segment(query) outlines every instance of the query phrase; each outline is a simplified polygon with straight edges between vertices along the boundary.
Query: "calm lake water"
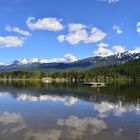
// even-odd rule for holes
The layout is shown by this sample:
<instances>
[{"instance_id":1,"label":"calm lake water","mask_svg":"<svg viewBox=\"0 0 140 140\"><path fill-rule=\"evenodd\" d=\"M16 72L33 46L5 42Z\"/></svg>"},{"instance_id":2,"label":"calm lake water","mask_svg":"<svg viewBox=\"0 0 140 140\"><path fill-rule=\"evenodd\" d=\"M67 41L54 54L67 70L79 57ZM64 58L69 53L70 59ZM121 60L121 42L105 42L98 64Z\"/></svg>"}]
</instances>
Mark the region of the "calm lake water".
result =
<instances>
[{"instance_id":1,"label":"calm lake water","mask_svg":"<svg viewBox=\"0 0 140 140\"><path fill-rule=\"evenodd\" d=\"M140 83L113 84L104 88L99 89L93 88L86 86L81 86L77 84L45 84L37 82L14 82L10 83L0 83L0 140L140 140Z\"/></svg>"}]
</instances>

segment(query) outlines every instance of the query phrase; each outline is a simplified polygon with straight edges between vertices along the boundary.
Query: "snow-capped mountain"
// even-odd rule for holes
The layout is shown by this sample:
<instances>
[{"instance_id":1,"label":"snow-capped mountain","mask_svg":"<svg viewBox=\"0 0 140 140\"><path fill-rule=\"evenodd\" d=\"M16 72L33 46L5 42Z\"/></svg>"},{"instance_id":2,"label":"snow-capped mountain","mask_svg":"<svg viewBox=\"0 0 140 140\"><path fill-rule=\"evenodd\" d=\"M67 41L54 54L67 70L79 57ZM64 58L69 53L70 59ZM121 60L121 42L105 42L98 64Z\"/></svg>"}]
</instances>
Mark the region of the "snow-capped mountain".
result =
<instances>
[{"instance_id":1,"label":"snow-capped mountain","mask_svg":"<svg viewBox=\"0 0 140 140\"><path fill-rule=\"evenodd\" d=\"M140 53L140 48L136 49L128 51L127 50L128 54L135 54Z\"/></svg>"},{"instance_id":2,"label":"snow-capped mountain","mask_svg":"<svg viewBox=\"0 0 140 140\"><path fill-rule=\"evenodd\" d=\"M28 59L24 58L17 60L14 61L8 64L0 64L0 71L11 70L24 70L22 69L29 70L40 70L61 69L78 68L79 68L98 67L112 65L124 63L135 59L139 59L140 57L140 48L139 50L137 49L138 50L133 50L127 51L123 53L116 53L116 54L105 57L97 56L92 57L80 60L75 59L71 57L70 59L69 56L66 60L66 58L48 59L38 58Z\"/></svg>"},{"instance_id":3,"label":"snow-capped mountain","mask_svg":"<svg viewBox=\"0 0 140 140\"><path fill-rule=\"evenodd\" d=\"M17 60L13 61L13 63L11 64L20 65L18 66L22 65L26 65L37 64L50 63L66 63L67 62L68 63L65 59L61 58L56 59L58 58L54 59L49 59L37 58L29 59L24 58Z\"/></svg>"},{"instance_id":4,"label":"snow-capped mountain","mask_svg":"<svg viewBox=\"0 0 140 140\"><path fill-rule=\"evenodd\" d=\"M4 63L0 63L0 66L5 65Z\"/></svg>"},{"instance_id":5,"label":"snow-capped mountain","mask_svg":"<svg viewBox=\"0 0 140 140\"><path fill-rule=\"evenodd\" d=\"M13 65L21 66L24 65L38 64L53 63L70 63L76 61L77 61L77 57L72 54L68 53L70 54L67 54L63 57L65 58L55 58L51 59L41 58L31 58L33 59L22 58L9 63L0 63L0 66L3 66L8 65L6 66L10 65L8 66Z\"/></svg>"}]
</instances>

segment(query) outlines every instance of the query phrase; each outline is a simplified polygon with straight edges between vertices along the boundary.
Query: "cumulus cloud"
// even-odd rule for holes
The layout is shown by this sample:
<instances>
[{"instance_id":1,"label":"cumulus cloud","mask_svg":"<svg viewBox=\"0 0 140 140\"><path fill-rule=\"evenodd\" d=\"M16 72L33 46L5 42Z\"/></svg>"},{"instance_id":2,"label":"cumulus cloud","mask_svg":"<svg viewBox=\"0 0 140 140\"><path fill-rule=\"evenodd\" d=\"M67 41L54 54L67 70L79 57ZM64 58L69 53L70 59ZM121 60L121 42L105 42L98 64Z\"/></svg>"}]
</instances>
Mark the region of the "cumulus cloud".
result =
<instances>
[{"instance_id":1,"label":"cumulus cloud","mask_svg":"<svg viewBox=\"0 0 140 140\"><path fill-rule=\"evenodd\" d=\"M71 62L77 61L79 59L74 55L69 53L65 55L65 57L66 61Z\"/></svg>"},{"instance_id":2,"label":"cumulus cloud","mask_svg":"<svg viewBox=\"0 0 140 140\"><path fill-rule=\"evenodd\" d=\"M4 37L0 36L0 46L3 47L9 48L12 47L19 47L23 45L24 41L24 39L22 38L16 37L18 36L6 36Z\"/></svg>"},{"instance_id":3,"label":"cumulus cloud","mask_svg":"<svg viewBox=\"0 0 140 140\"><path fill-rule=\"evenodd\" d=\"M85 135L87 131L91 131L89 132L93 135L99 134L98 133L105 129L107 129L107 124L102 120L96 119L98 118L87 117L83 118L79 118L76 116L70 116L66 119L59 119L57 120L57 124L60 126L65 127L65 128L68 133L68 137L71 139L76 139L80 138Z\"/></svg>"},{"instance_id":4,"label":"cumulus cloud","mask_svg":"<svg viewBox=\"0 0 140 140\"><path fill-rule=\"evenodd\" d=\"M34 30L41 30L54 31L58 31L63 29L64 28L60 21L60 19L54 18L47 18L39 19L36 21L35 22L35 17L29 17L26 22L27 25L29 29Z\"/></svg>"},{"instance_id":5,"label":"cumulus cloud","mask_svg":"<svg viewBox=\"0 0 140 140\"><path fill-rule=\"evenodd\" d=\"M117 34L122 34L123 32L120 28L120 26L116 25L115 26L114 24L113 29L116 33Z\"/></svg>"},{"instance_id":6,"label":"cumulus cloud","mask_svg":"<svg viewBox=\"0 0 140 140\"><path fill-rule=\"evenodd\" d=\"M136 26L138 34L139 32L140 34L140 22L138 22Z\"/></svg>"},{"instance_id":7,"label":"cumulus cloud","mask_svg":"<svg viewBox=\"0 0 140 140\"><path fill-rule=\"evenodd\" d=\"M64 42L65 40L65 35L59 35L57 38L59 42Z\"/></svg>"},{"instance_id":8,"label":"cumulus cloud","mask_svg":"<svg viewBox=\"0 0 140 140\"><path fill-rule=\"evenodd\" d=\"M111 49L107 48L108 44L100 43L101 44L97 44L98 48L98 49L93 52L95 56L107 57L112 55L119 54L120 54L126 51L124 46L118 45L114 45Z\"/></svg>"},{"instance_id":9,"label":"cumulus cloud","mask_svg":"<svg viewBox=\"0 0 140 140\"><path fill-rule=\"evenodd\" d=\"M96 45L99 47L108 47L108 44L106 43L100 43Z\"/></svg>"},{"instance_id":10,"label":"cumulus cloud","mask_svg":"<svg viewBox=\"0 0 140 140\"><path fill-rule=\"evenodd\" d=\"M72 23L68 25L69 27L69 32L75 32L86 28L86 25L78 23Z\"/></svg>"},{"instance_id":11,"label":"cumulus cloud","mask_svg":"<svg viewBox=\"0 0 140 140\"><path fill-rule=\"evenodd\" d=\"M131 50L128 51L128 52L133 54L138 53L140 53L140 47L136 47L135 49Z\"/></svg>"},{"instance_id":12,"label":"cumulus cloud","mask_svg":"<svg viewBox=\"0 0 140 140\"><path fill-rule=\"evenodd\" d=\"M26 36L31 36L31 34L27 31L23 30L18 27L16 27L6 26L5 30L9 32L15 32L21 35Z\"/></svg>"},{"instance_id":13,"label":"cumulus cloud","mask_svg":"<svg viewBox=\"0 0 140 140\"><path fill-rule=\"evenodd\" d=\"M84 41L88 38L88 34L86 30L81 30L74 32L70 33L64 38L66 38L66 42L67 40L70 44L74 45L78 44L82 41Z\"/></svg>"},{"instance_id":14,"label":"cumulus cloud","mask_svg":"<svg viewBox=\"0 0 140 140\"><path fill-rule=\"evenodd\" d=\"M96 0L102 2L107 2L109 4L116 3L120 1L121 0Z\"/></svg>"},{"instance_id":15,"label":"cumulus cloud","mask_svg":"<svg viewBox=\"0 0 140 140\"><path fill-rule=\"evenodd\" d=\"M89 30L86 25L85 25L78 23L79 24L74 23L73 24L69 24L68 29L69 33L66 35L61 35L57 37L58 41L61 42L67 41L69 43L73 45L79 44L80 42L87 43L95 43L100 41L104 39L107 35L106 33L105 33L101 30L95 27L90 30L92 31L89 31Z\"/></svg>"},{"instance_id":16,"label":"cumulus cloud","mask_svg":"<svg viewBox=\"0 0 140 140\"><path fill-rule=\"evenodd\" d=\"M105 33L101 30L95 27L93 29L92 27L91 34L87 39L86 41L85 39L85 42L90 43L91 42L95 43L103 40L107 35L106 33Z\"/></svg>"},{"instance_id":17,"label":"cumulus cloud","mask_svg":"<svg viewBox=\"0 0 140 140\"><path fill-rule=\"evenodd\" d=\"M107 0L109 4L111 3L115 3L121 1L119 0Z\"/></svg>"},{"instance_id":18,"label":"cumulus cloud","mask_svg":"<svg viewBox=\"0 0 140 140\"><path fill-rule=\"evenodd\" d=\"M107 48L103 47L97 47L99 48L95 51L94 52L95 57L96 56L107 57L111 55L113 55L113 51Z\"/></svg>"},{"instance_id":19,"label":"cumulus cloud","mask_svg":"<svg viewBox=\"0 0 140 140\"><path fill-rule=\"evenodd\" d=\"M126 51L124 46L119 45L115 45L111 48L113 49L115 54L120 53L122 53Z\"/></svg>"}]
</instances>

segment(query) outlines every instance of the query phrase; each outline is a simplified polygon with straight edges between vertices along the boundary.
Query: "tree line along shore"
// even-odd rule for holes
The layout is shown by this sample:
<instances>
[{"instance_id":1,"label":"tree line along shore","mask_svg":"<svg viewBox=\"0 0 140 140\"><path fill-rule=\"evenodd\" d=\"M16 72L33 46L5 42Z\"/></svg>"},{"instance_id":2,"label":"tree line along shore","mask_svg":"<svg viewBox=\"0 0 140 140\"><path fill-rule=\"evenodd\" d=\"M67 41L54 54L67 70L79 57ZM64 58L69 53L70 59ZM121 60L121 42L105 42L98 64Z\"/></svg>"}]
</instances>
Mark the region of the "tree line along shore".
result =
<instances>
[{"instance_id":1,"label":"tree line along shore","mask_svg":"<svg viewBox=\"0 0 140 140\"><path fill-rule=\"evenodd\" d=\"M22 70L8 71L0 72L0 80L41 80L46 77L48 78L55 79L53 80L57 79L58 81L61 79L69 81L102 81L121 80L139 80L140 78L140 59L137 59L123 64L108 66L96 68L83 69L79 70L60 70L48 72L49 71L45 71L33 70L35 71L27 70Z\"/></svg>"}]
</instances>

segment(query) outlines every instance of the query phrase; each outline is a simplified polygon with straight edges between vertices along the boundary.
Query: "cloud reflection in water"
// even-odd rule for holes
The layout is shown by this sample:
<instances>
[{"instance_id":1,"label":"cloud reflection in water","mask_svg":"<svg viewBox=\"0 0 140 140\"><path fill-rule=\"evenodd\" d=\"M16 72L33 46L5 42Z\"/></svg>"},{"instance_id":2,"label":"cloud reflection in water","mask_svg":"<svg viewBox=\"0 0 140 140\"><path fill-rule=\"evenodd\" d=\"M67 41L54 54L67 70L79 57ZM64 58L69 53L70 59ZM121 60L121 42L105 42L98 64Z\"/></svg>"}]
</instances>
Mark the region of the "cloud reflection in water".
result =
<instances>
[{"instance_id":1,"label":"cloud reflection in water","mask_svg":"<svg viewBox=\"0 0 140 140\"><path fill-rule=\"evenodd\" d=\"M102 118L108 117L109 113L111 113L115 116L117 117L121 117L124 113L129 112L134 112L138 115L140 115L140 105L138 101L137 104L122 104L122 101L118 101L118 103L114 103L107 101L103 101L99 103L94 103L94 111L95 109L98 113L98 116Z\"/></svg>"},{"instance_id":2,"label":"cloud reflection in water","mask_svg":"<svg viewBox=\"0 0 140 140\"><path fill-rule=\"evenodd\" d=\"M99 119L93 117L93 118L91 117L79 118L76 116L70 116L66 119L58 119L57 122L58 125L63 127L67 127L67 132L68 136L72 138L73 139L80 138L84 135L86 135L86 132L89 131L94 135L105 129L107 129L107 125L103 120L99 120Z\"/></svg>"}]
</instances>

